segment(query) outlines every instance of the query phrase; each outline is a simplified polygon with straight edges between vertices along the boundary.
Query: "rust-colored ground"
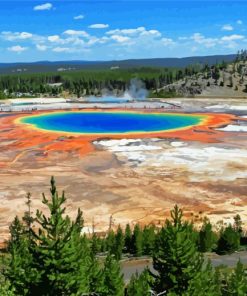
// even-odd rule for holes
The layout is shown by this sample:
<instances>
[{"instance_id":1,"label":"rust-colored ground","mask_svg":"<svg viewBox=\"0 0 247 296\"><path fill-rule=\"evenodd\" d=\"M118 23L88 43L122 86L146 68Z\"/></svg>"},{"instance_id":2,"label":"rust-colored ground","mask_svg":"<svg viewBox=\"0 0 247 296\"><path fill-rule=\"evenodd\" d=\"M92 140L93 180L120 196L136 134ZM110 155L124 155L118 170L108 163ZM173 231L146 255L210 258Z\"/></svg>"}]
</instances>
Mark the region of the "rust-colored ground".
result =
<instances>
[{"instance_id":1,"label":"rust-colored ground","mask_svg":"<svg viewBox=\"0 0 247 296\"><path fill-rule=\"evenodd\" d=\"M210 159L215 166L224 169L228 175L232 172L237 176L232 179L224 179L224 170L221 178L205 174L204 169L194 171L192 166L162 160L159 167L147 162L133 165L128 157L104 148L96 148L92 141L101 140L97 137L38 131L24 125L15 123L17 118L26 113L2 114L0 116L0 169L0 232L7 238L8 226L16 214L21 215L25 209L25 193L31 191L33 198L33 208L41 207L41 192L48 192L50 175L55 175L58 184L58 188L66 190L68 198L68 211L72 216L78 207L83 208L88 227L94 218L98 230L107 229L111 214L115 224L129 222L134 223L138 221L144 223L163 221L176 202L185 208L187 216L199 221L205 214L216 221L222 219L229 219L237 212L246 216L247 202L246 177L242 176L247 170L245 156L236 155L236 159L226 159L226 162ZM153 151L152 158L157 152L157 157L174 152L177 148L169 146L170 141L185 141L192 149L204 149L208 146L234 148L242 149L246 148L247 138L245 134L237 133L227 133L218 131L214 128L226 125L236 119L235 115L223 114L208 114L208 119L206 124L178 131L161 133L128 135L126 139L138 138L145 142L152 138L165 139L161 143L163 150ZM111 139L122 139L122 135L111 137ZM199 165L197 160L193 166Z\"/></svg>"}]
</instances>

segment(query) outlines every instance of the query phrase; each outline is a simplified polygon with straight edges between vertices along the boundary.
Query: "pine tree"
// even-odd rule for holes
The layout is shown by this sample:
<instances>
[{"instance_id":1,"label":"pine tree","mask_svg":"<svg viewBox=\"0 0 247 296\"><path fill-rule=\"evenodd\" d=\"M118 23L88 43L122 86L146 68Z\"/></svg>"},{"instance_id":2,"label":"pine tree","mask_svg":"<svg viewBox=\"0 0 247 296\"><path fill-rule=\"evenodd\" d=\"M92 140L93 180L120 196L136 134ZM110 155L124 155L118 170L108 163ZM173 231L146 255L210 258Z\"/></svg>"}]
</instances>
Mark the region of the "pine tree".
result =
<instances>
[{"instance_id":1,"label":"pine tree","mask_svg":"<svg viewBox=\"0 0 247 296\"><path fill-rule=\"evenodd\" d=\"M243 265L239 260L234 271L230 276L227 282L227 290L225 293L225 295L241 296L247 295L247 275Z\"/></svg>"},{"instance_id":2,"label":"pine tree","mask_svg":"<svg viewBox=\"0 0 247 296\"><path fill-rule=\"evenodd\" d=\"M143 230L143 254L146 255L151 255L154 247L155 237L155 229L153 225L151 226L145 226Z\"/></svg>"},{"instance_id":3,"label":"pine tree","mask_svg":"<svg viewBox=\"0 0 247 296\"><path fill-rule=\"evenodd\" d=\"M235 217L234 215L234 230L240 234L241 235L243 230L242 227L242 222L241 218L239 214L238 213Z\"/></svg>"},{"instance_id":4,"label":"pine tree","mask_svg":"<svg viewBox=\"0 0 247 296\"><path fill-rule=\"evenodd\" d=\"M48 200L43 193L43 204L47 206L50 212L48 217L44 215L41 211L37 210L36 214L35 221L38 226L38 231L33 234L36 241L36 245L33 249L33 255L35 259L35 265L37 269L41 271L41 278L38 285L34 285L31 292L36 295L58 295L71 294L78 291L79 283L78 281L81 276L78 270L78 265L83 264L83 248L84 242L80 235L83 225L82 212L79 210L75 221L73 223L68 216L64 216L66 208L62 206L66 200L64 192L60 197L58 194L55 184L54 178L52 176L51 183L51 200Z\"/></svg>"},{"instance_id":5,"label":"pine tree","mask_svg":"<svg viewBox=\"0 0 247 296\"><path fill-rule=\"evenodd\" d=\"M11 285L9 281L0 281L0 295L3 296L14 296L16 295L15 290L12 286L11 288Z\"/></svg>"},{"instance_id":6,"label":"pine tree","mask_svg":"<svg viewBox=\"0 0 247 296\"><path fill-rule=\"evenodd\" d=\"M139 225L140 224L136 224L134 228L133 234L132 238L133 250L134 255L138 257L142 255L143 251L143 236L142 231Z\"/></svg>"},{"instance_id":7,"label":"pine tree","mask_svg":"<svg viewBox=\"0 0 247 296\"><path fill-rule=\"evenodd\" d=\"M104 264L103 275L103 283L99 291L98 291L100 295L105 296L123 296L124 294L124 285L123 276L121 273L119 262L115 260L113 256L112 255L108 255L106 259Z\"/></svg>"},{"instance_id":8,"label":"pine tree","mask_svg":"<svg viewBox=\"0 0 247 296\"><path fill-rule=\"evenodd\" d=\"M127 295L130 296L149 296L150 294L151 286L150 288L150 283L152 279L151 277L148 269L146 269L139 275L136 271L136 274L133 274L128 285L127 290Z\"/></svg>"},{"instance_id":9,"label":"pine tree","mask_svg":"<svg viewBox=\"0 0 247 296\"><path fill-rule=\"evenodd\" d=\"M18 217L16 217L10 226L10 239L8 243L8 250L10 257L9 261L5 263L6 268L4 271L4 276L9 282L11 286L15 291L19 295L30 295L29 291L32 285L38 282L40 278L40 274L34 266L34 258L31 252L31 244L29 236L27 234L25 225L20 221Z\"/></svg>"},{"instance_id":10,"label":"pine tree","mask_svg":"<svg viewBox=\"0 0 247 296\"><path fill-rule=\"evenodd\" d=\"M108 233L106 240L106 245L107 251L111 254L115 254L115 235L113 231L114 230L110 230Z\"/></svg>"},{"instance_id":11,"label":"pine tree","mask_svg":"<svg viewBox=\"0 0 247 296\"><path fill-rule=\"evenodd\" d=\"M114 251L115 257L118 261L119 260L122 258L122 253L124 245L124 237L122 229L119 224L116 235L115 236L115 244Z\"/></svg>"},{"instance_id":12,"label":"pine tree","mask_svg":"<svg viewBox=\"0 0 247 296\"><path fill-rule=\"evenodd\" d=\"M193 233L192 232L192 227L187 223L182 221L182 217L183 215L182 210L175 206L171 213L172 221L167 220L165 225L161 230L157 237L153 257L153 266L157 273L152 275L156 279L153 288L156 292L162 292L165 290L168 292L172 292L180 295L187 290L190 280L194 278L202 268L203 260L201 254L197 252L197 248Z\"/></svg>"},{"instance_id":13,"label":"pine tree","mask_svg":"<svg viewBox=\"0 0 247 296\"><path fill-rule=\"evenodd\" d=\"M221 296L221 294L220 287L218 283L217 278L213 269L210 262L208 262L206 266L202 268L202 270L200 271L189 281L189 285L187 290L186 291L183 295L184 296Z\"/></svg>"},{"instance_id":14,"label":"pine tree","mask_svg":"<svg viewBox=\"0 0 247 296\"><path fill-rule=\"evenodd\" d=\"M221 232L219 240L218 239L217 253L220 254L232 253L238 249L240 245L240 237L239 232L235 231L233 227L230 225L221 231Z\"/></svg>"},{"instance_id":15,"label":"pine tree","mask_svg":"<svg viewBox=\"0 0 247 296\"><path fill-rule=\"evenodd\" d=\"M132 232L130 228L130 226L131 225L127 224L125 229L124 242L125 246L125 250L127 253L131 253L132 249Z\"/></svg>"},{"instance_id":16,"label":"pine tree","mask_svg":"<svg viewBox=\"0 0 247 296\"><path fill-rule=\"evenodd\" d=\"M86 292L92 293L96 293L101 290L101 288L103 284L103 273L100 267L99 261L98 260L92 252L89 257L88 256L89 262L88 260L86 266L88 266L86 273L88 276L88 291Z\"/></svg>"},{"instance_id":17,"label":"pine tree","mask_svg":"<svg viewBox=\"0 0 247 296\"><path fill-rule=\"evenodd\" d=\"M206 220L203 225L199 233L199 251L202 252L209 252L213 249L216 242L216 237L213 231L212 230L212 226L210 222Z\"/></svg>"}]
</instances>

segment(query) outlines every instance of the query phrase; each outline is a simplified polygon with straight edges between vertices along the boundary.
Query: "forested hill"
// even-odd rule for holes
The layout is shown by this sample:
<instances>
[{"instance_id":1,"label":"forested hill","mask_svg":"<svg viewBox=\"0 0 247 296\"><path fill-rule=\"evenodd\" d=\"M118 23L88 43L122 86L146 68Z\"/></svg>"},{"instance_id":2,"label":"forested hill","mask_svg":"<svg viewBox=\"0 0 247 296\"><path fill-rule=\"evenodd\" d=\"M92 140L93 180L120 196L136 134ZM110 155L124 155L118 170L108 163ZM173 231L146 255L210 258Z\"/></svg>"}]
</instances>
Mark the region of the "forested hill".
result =
<instances>
[{"instance_id":1,"label":"forested hill","mask_svg":"<svg viewBox=\"0 0 247 296\"><path fill-rule=\"evenodd\" d=\"M142 59L131 59L127 60L111 61L56 61L52 62L48 61L44 61L29 63L0 63L0 74L21 73L54 72L59 71L57 72L80 70L85 69L114 69L119 68L126 69L136 67L177 67L179 68L197 64L203 64L211 65L223 62L232 62L236 57L235 53L230 55L224 55L202 56L187 57L181 58L164 58Z\"/></svg>"}]
</instances>

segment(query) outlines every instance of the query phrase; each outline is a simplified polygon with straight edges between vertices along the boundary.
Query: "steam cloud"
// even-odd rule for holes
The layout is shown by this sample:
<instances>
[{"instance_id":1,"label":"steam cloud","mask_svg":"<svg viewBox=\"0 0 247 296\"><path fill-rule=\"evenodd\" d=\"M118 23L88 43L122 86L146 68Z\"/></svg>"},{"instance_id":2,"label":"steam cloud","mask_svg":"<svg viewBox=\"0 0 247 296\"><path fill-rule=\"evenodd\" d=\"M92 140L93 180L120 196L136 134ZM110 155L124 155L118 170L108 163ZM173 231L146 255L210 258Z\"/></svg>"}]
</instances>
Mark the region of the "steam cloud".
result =
<instances>
[{"instance_id":1,"label":"steam cloud","mask_svg":"<svg viewBox=\"0 0 247 296\"><path fill-rule=\"evenodd\" d=\"M139 79L135 78L133 78L132 80L131 78L129 89L125 92L124 97L128 97L132 99L141 100L145 99L148 95L148 92L143 81Z\"/></svg>"}]
</instances>

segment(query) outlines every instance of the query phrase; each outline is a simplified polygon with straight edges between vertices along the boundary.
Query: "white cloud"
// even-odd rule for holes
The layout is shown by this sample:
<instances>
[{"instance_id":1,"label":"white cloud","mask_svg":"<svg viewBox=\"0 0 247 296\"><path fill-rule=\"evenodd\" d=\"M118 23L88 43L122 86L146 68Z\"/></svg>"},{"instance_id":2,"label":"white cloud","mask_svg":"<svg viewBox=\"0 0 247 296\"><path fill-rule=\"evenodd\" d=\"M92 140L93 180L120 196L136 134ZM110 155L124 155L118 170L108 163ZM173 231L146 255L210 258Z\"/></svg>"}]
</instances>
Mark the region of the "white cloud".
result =
<instances>
[{"instance_id":1,"label":"white cloud","mask_svg":"<svg viewBox=\"0 0 247 296\"><path fill-rule=\"evenodd\" d=\"M84 19L84 15L77 15L76 17L75 15L73 19L75 20L79 20Z\"/></svg>"},{"instance_id":2,"label":"white cloud","mask_svg":"<svg viewBox=\"0 0 247 296\"><path fill-rule=\"evenodd\" d=\"M162 36L162 34L157 30L151 29L153 30L146 30L146 28L144 27L136 27L138 28L122 29L116 29L106 32L107 35L114 35L121 36L125 36L130 38L135 37L140 39L143 38L143 41L145 37L157 38Z\"/></svg>"},{"instance_id":3,"label":"white cloud","mask_svg":"<svg viewBox=\"0 0 247 296\"><path fill-rule=\"evenodd\" d=\"M107 28L110 26L107 24L102 24L98 23L100 24L93 24L89 26L89 28L98 29L102 29Z\"/></svg>"},{"instance_id":4,"label":"white cloud","mask_svg":"<svg viewBox=\"0 0 247 296\"><path fill-rule=\"evenodd\" d=\"M89 35L86 31L82 31L74 30L69 29L69 30L64 31L63 34L74 36L76 36L89 37Z\"/></svg>"},{"instance_id":5,"label":"white cloud","mask_svg":"<svg viewBox=\"0 0 247 296\"><path fill-rule=\"evenodd\" d=\"M57 48L53 48L52 51L59 53L64 52L69 52L72 50L70 48L66 47L55 47Z\"/></svg>"},{"instance_id":6,"label":"white cloud","mask_svg":"<svg viewBox=\"0 0 247 296\"><path fill-rule=\"evenodd\" d=\"M145 30L141 32L140 35L141 36L151 36L149 35L159 37L161 36L161 33L157 30Z\"/></svg>"},{"instance_id":7,"label":"white cloud","mask_svg":"<svg viewBox=\"0 0 247 296\"><path fill-rule=\"evenodd\" d=\"M142 26L136 28L114 29L106 31L102 31L96 36L83 30L68 29L53 35L38 35L28 32L0 32L0 37L3 42L15 41L20 44L12 47L6 47L10 51L19 53L31 48L33 48L42 53L46 51L60 53L77 53L90 52L89 58L94 57L98 54L104 52L108 58L111 54L118 59L120 53L124 56L148 56L150 52L155 56L160 54L163 50L165 55L170 53L174 55L178 52L179 48L185 48L184 54L190 54L195 51L198 53L212 53L216 51L224 49L228 52L233 52L247 44L246 36L226 32L220 36L215 37L205 36L201 33L197 32L190 36L184 36L173 39L163 35L160 31L153 28L149 29ZM215 50L207 50L211 48Z\"/></svg>"},{"instance_id":8,"label":"white cloud","mask_svg":"<svg viewBox=\"0 0 247 296\"><path fill-rule=\"evenodd\" d=\"M111 39L120 43L123 43L130 40L130 38L125 36L117 35L113 35L112 34Z\"/></svg>"},{"instance_id":9,"label":"white cloud","mask_svg":"<svg viewBox=\"0 0 247 296\"><path fill-rule=\"evenodd\" d=\"M233 26L229 24L224 24L226 25L223 25L221 29L224 31L233 31L234 30Z\"/></svg>"},{"instance_id":10,"label":"white cloud","mask_svg":"<svg viewBox=\"0 0 247 296\"><path fill-rule=\"evenodd\" d=\"M21 40L29 39L33 37L33 34L26 32L14 32L8 31L4 31L2 32L1 33L1 37L8 41Z\"/></svg>"},{"instance_id":11,"label":"white cloud","mask_svg":"<svg viewBox=\"0 0 247 296\"><path fill-rule=\"evenodd\" d=\"M216 38L207 38L203 35L200 33L195 33L189 38L195 42L195 43L200 44L208 48L213 47L218 43L218 39Z\"/></svg>"},{"instance_id":12,"label":"white cloud","mask_svg":"<svg viewBox=\"0 0 247 296\"><path fill-rule=\"evenodd\" d=\"M8 50L13 52L20 53L28 49L27 47L23 47L19 45L14 45L16 46L8 47Z\"/></svg>"},{"instance_id":13,"label":"white cloud","mask_svg":"<svg viewBox=\"0 0 247 296\"><path fill-rule=\"evenodd\" d=\"M245 38L246 37L242 35L232 34L234 35L224 36L220 39L223 41L232 41L241 40Z\"/></svg>"},{"instance_id":14,"label":"white cloud","mask_svg":"<svg viewBox=\"0 0 247 296\"><path fill-rule=\"evenodd\" d=\"M33 7L33 10L38 11L47 10L51 10L53 6L51 3L43 3L45 4L38 5Z\"/></svg>"},{"instance_id":15,"label":"white cloud","mask_svg":"<svg viewBox=\"0 0 247 296\"><path fill-rule=\"evenodd\" d=\"M171 38L162 38L161 40L163 44L163 45L167 46L172 45L176 44L175 43Z\"/></svg>"},{"instance_id":16,"label":"white cloud","mask_svg":"<svg viewBox=\"0 0 247 296\"><path fill-rule=\"evenodd\" d=\"M51 35L50 37L49 35L47 39L51 42L58 42L60 39L59 35Z\"/></svg>"},{"instance_id":17,"label":"white cloud","mask_svg":"<svg viewBox=\"0 0 247 296\"><path fill-rule=\"evenodd\" d=\"M128 35L133 35L142 33L146 31L145 27L137 27L139 28L129 29L117 29L111 30L107 32L106 33L106 34L111 35L119 34Z\"/></svg>"},{"instance_id":18,"label":"white cloud","mask_svg":"<svg viewBox=\"0 0 247 296\"><path fill-rule=\"evenodd\" d=\"M38 44L36 46L37 50L42 51L46 51L48 48L46 45Z\"/></svg>"},{"instance_id":19,"label":"white cloud","mask_svg":"<svg viewBox=\"0 0 247 296\"><path fill-rule=\"evenodd\" d=\"M242 25L243 23L243 21L242 20L238 20L235 22L239 25Z\"/></svg>"}]
</instances>

